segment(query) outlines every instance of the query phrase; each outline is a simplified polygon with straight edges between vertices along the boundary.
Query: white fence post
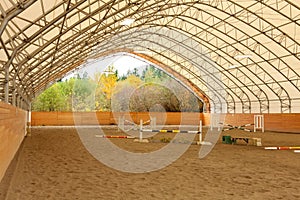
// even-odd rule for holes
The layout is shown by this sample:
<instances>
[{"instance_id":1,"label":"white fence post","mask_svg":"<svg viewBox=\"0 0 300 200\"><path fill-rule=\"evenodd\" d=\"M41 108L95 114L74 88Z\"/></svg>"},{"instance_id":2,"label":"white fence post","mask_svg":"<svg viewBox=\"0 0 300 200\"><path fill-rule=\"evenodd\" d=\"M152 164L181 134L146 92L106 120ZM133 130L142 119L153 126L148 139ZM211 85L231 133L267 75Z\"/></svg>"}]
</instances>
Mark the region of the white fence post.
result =
<instances>
[{"instance_id":1,"label":"white fence post","mask_svg":"<svg viewBox=\"0 0 300 200\"><path fill-rule=\"evenodd\" d=\"M141 143L143 139L142 132L143 134L143 121L144 120L140 119L140 130L139 139Z\"/></svg>"},{"instance_id":2,"label":"white fence post","mask_svg":"<svg viewBox=\"0 0 300 200\"><path fill-rule=\"evenodd\" d=\"M201 144L202 140L202 120L200 120L199 129L199 133L200 131L199 136L199 144Z\"/></svg>"},{"instance_id":3,"label":"white fence post","mask_svg":"<svg viewBox=\"0 0 300 200\"><path fill-rule=\"evenodd\" d=\"M254 131L255 133L257 129L261 129L263 133L264 131L264 115L254 115Z\"/></svg>"}]
</instances>

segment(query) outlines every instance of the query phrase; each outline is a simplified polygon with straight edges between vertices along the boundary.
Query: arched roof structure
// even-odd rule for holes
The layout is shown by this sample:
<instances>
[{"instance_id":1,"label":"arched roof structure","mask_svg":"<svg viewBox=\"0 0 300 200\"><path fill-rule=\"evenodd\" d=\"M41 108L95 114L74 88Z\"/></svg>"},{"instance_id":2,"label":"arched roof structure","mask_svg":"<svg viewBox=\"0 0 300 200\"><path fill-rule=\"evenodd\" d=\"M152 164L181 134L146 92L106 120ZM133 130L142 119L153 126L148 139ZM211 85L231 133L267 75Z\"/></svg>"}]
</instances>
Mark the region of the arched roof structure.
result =
<instances>
[{"instance_id":1,"label":"arched roof structure","mask_svg":"<svg viewBox=\"0 0 300 200\"><path fill-rule=\"evenodd\" d=\"M122 52L141 57L152 62L172 75L190 88L208 104L213 112L244 113L294 113L300 111L300 2L285 0L201 0L197 1L187 0L121 0L1 0L0 5L0 100L11 104L26 107L36 95L65 74L75 69L89 59Z\"/></svg>"}]
</instances>

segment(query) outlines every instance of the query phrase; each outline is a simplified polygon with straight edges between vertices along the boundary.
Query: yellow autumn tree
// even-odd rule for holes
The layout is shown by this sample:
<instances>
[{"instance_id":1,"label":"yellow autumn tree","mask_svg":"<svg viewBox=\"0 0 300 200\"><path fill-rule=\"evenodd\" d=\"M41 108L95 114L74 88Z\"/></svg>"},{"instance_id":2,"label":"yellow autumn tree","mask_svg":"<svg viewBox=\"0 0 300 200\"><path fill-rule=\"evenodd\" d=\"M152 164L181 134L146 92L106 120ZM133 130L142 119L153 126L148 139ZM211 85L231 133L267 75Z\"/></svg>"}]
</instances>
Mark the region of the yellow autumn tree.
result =
<instances>
[{"instance_id":1,"label":"yellow autumn tree","mask_svg":"<svg viewBox=\"0 0 300 200\"><path fill-rule=\"evenodd\" d=\"M100 82L97 84L99 85L101 90L105 95L107 100L111 99L113 91L116 85L118 77L114 74L102 74L100 78Z\"/></svg>"},{"instance_id":2,"label":"yellow autumn tree","mask_svg":"<svg viewBox=\"0 0 300 200\"><path fill-rule=\"evenodd\" d=\"M97 85L95 95L95 104L96 110L103 111L110 111L111 109L111 100L114 90L115 87L117 83L118 78L116 73L97 73L96 75L95 73L94 81L96 81ZM110 67L109 66L108 71L112 72L113 68L114 67Z\"/></svg>"}]
</instances>

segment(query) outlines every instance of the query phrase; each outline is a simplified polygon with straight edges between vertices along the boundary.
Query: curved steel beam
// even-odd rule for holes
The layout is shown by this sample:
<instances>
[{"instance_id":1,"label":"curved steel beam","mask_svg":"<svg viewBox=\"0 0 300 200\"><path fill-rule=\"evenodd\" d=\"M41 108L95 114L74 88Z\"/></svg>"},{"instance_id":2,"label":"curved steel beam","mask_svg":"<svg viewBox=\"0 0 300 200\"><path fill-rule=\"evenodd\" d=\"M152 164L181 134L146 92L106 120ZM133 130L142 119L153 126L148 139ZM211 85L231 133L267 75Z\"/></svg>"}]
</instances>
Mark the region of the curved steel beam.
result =
<instances>
[{"instance_id":1,"label":"curved steel beam","mask_svg":"<svg viewBox=\"0 0 300 200\"><path fill-rule=\"evenodd\" d=\"M268 1L259 2L255 2L246 7L238 2L232 0L228 0L231 4L225 5L223 1L208 1L204 2L190 1L172 1L168 4L162 3L164 1L147 3L142 1L143 5L137 8L135 13L124 14L132 7L124 4L120 7L122 1L105 2L104 5L113 12L102 10L106 13L105 17L120 20L132 15L141 17L135 21L138 27L153 24L164 25L177 30L182 30L191 37L198 37L198 39L208 45L209 41L189 32L188 29L181 28L181 22L175 22L180 20L187 25L195 26L204 29L204 26L198 24L192 14L185 13L190 12L190 8L201 9L201 5L207 6L221 12L226 13L227 16L217 23L203 22L207 26L215 31L225 34L218 26L224 24L224 28L228 28L236 32L240 32L247 36L240 41L235 37L231 37L235 42L229 42L227 36L223 39L228 46L220 46L216 45L210 49L214 56L215 62L227 73L226 69L220 63L226 60L220 56L232 54L231 47L240 44L247 49L253 51L260 60L252 60L252 69L254 65L273 80L267 83L267 79L261 78L253 71L249 70L254 76L258 77L260 82L256 83L249 77L251 84L247 84L245 88L240 87L239 89L244 91L246 87L250 94L255 85L255 94L253 93L260 103L261 109L265 106L265 98L269 102L274 100L269 98L262 89L264 85L277 96L281 104L281 113L286 110L291 111L291 97L285 87L288 84L300 93L297 81L292 81L292 77L289 73L295 75L299 78L299 74L290 66L286 58L293 57L300 62L299 52L299 48L292 48L299 46L299 42L290 35L286 35L281 28L288 24L299 26L299 22L293 19L291 13L286 14L281 10L268 5ZM63 55L62 52L69 50L78 56L78 60L89 54L88 48L96 45L98 38L100 42L109 35L122 33L125 29L117 25L117 21L105 21L105 19L97 21L98 18L93 18L98 13L93 10L89 13L84 13L85 16L77 21L75 26L65 26L61 23L55 23L44 28L42 32L38 33L36 32L23 42L17 44L16 48L7 47L8 50L15 49L11 54L11 59L6 64L4 68L8 69L6 80L8 82L8 74L12 80L16 80L18 75L27 69L31 69L20 76L17 85L23 85L24 93L30 94L36 89L31 84L40 84L44 82L42 77L37 77L37 81L33 80L34 76L40 74L32 72L32 70L41 70L43 66L47 70L54 69L59 73L68 69L76 62L75 58L72 54ZM75 30L74 35L80 35L80 41L72 45L83 44L88 41L87 45L82 51L76 50L71 50L68 41L72 41L73 36L59 42L58 53L53 48L53 52L43 52L45 60L40 62L41 65L36 65L39 61L38 54L30 51L28 53L26 48L33 44L40 39L47 43L37 49L43 50L46 46L52 44L56 37L53 37L48 40L43 39L43 34L59 26L65 28L61 35L65 35L68 31ZM274 25L267 19L259 15L253 6L258 3L290 21L286 23L281 23L278 27ZM260 52L244 44L250 42L261 48L267 49L268 47L254 37L263 35L271 42L275 44L284 51L287 55L278 55L273 49L269 50L267 55L260 55ZM234 19L245 24L257 32L256 35L245 33L238 27L233 27L230 23L229 19ZM260 65L265 63L272 67L283 80L277 80L263 68ZM76 27L91 18L96 22L84 29ZM74 11L70 16L85 12L77 3L72 5ZM58 60L51 65L45 57L57 55ZM279 40L274 36L265 33L273 31L282 35L283 40ZM249 18L242 19L241 14L256 17L257 21L249 21ZM253 24L259 21L268 27L267 31L262 30L260 26ZM296 5L292 4L288 1L285 1L289 7L300 10ZM239 78L232 74L232 78L227 79L234 82ZM284 67L277 66L273 63L274 59L284 66ZM96 26L99 33L93 33L88 30L92 30ZM213 13L207 12L212 18L218 19ZM220 42L223 38L212 33ZM182 13L173 15L177 8ZM284 42L285 38L288 42L293 42L293 46ZM9 38L17 38L19 33L17 33ZM59 17L49 22L57 21L63 18ZM18 69L10 68L12 64L16 65ZM84 4L83 7L88 8L90 4ZM202 33L207 34L209 30L203 30ZM68 13L64 12L62 16L66 17ZM10 89L6 87L6 93L9 93ZM46 13L49 14L59 6ZM178 27L171 25L174 21ZM10 40L3 42L8 45ZM246 66L241 61L240 66ZM54 80L49 76L48 81ZM232 63L228 59L225 63ZM46 16L41 16L40 21ZM104 31L109 27L109 32ZM0 79L0 84L5 82ZM60 4L66 3L61 0ZM88 3L94 3L97 1L92 1ZM113 6L118 4L118 8ZM88 33L83 33L85 29ZM260 95L265 93L265 97ZM213 49L217 49L216 53ZM239 52L238 48L235 52ZM286 72L282 72L283 68ZM191 20L184 20L188 18ZM251 105L249 107L251 111Z\"/></svg>"}]
</instances>

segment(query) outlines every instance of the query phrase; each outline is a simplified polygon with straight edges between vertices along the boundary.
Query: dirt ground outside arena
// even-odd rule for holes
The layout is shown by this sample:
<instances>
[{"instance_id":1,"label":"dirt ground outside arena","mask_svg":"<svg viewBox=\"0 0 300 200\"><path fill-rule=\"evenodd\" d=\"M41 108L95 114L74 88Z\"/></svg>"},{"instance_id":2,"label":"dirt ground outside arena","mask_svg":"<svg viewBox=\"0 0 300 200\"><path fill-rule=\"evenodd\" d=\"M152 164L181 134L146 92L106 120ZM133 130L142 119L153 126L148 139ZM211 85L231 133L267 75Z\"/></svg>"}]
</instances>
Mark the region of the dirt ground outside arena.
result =
<instances>
[{"instance_id":1,"label":"dirt ground outside arena","mask_svg":"<svg viewBox=\"0 0 300 200\"><path fill-rule=\"evenodd\" d=\"M211 152L203 160L198 157L199 145L191 145L183 155L170 165L160 170L146 173L126 173L108 167L97 160L86 150L79 137L75 128L52 128L42 127L32 129L31 137L26 137L20 149L0 185L0 199L6 200L55 199L125 199L248 199L300 199L300 189L299 185L300 179L300 154L289 150L280 150L268 151L261 147L246 144L242 141L234 145L222 144L222 135L230 135L234 137L253 137L262 138L262 146L300 146L300 134L275 133L275 132L256 133L234 130L223 132L218 142ZM120 139L112 138L111 141L118 146L131 152L151 152L162 148L166 143L159 142L143 143L137 143L130 139ZM174 133L159 133L152 137L153 141L166 141L173 137ZM103 128L106 135L125 135L118 131L116 127Z\"/></svg>"}]
</instances>

